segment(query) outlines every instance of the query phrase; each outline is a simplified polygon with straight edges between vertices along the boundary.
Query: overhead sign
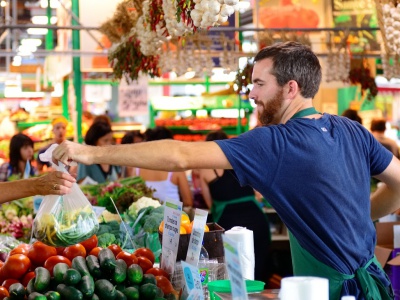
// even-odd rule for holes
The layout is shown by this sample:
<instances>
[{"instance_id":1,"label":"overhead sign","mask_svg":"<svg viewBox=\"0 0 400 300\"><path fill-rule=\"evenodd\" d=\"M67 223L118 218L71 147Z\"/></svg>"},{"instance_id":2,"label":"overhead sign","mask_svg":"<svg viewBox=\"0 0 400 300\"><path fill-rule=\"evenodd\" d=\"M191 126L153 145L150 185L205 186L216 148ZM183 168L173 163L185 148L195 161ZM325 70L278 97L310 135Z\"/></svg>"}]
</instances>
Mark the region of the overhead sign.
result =
<instances>
[{"instance_id":1,"label":"overhead sign","mask_svg":"<svg viewBox=\"0 0 400 300\"><path fill-rule=\"evenodd\" d=\"M144 115L148 114L148 82L147 77L142 76L138 80L133 82L128 85L123 79L119 87L118 106L118 113L120 117L130 117L140 115Z\"/></svg>"}]
</instances>

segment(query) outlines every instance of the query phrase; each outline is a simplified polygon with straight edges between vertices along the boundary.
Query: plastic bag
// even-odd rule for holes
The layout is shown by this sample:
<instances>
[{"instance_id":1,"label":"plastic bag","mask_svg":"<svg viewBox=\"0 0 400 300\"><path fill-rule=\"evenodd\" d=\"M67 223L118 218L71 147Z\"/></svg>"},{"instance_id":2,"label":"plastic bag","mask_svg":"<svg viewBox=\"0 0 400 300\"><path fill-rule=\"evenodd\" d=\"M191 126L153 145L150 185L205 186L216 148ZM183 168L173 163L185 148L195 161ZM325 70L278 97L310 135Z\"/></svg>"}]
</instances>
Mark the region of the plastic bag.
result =
<instances>
[{"instance_id":1,"label":"plastic bag","mask_svg":"<svg viewBox=\"0 0 400 300\"><path fill-rule=\"evenodd\" d=\"M63 196L55 195L49 195L44 197L40 207L34 220L33 229L34 236L40 241L48 245L55 246L69 246L85 240L97 233L99 226L96 215L90 203L80 189L78 185L74 182L71 193ZM51 161L51 153L57 145L52 145L40 158L44 161ZM63 164L58 166L52 163L53 169L64 172L67 172Z\"/></svg>"}]
</instances>

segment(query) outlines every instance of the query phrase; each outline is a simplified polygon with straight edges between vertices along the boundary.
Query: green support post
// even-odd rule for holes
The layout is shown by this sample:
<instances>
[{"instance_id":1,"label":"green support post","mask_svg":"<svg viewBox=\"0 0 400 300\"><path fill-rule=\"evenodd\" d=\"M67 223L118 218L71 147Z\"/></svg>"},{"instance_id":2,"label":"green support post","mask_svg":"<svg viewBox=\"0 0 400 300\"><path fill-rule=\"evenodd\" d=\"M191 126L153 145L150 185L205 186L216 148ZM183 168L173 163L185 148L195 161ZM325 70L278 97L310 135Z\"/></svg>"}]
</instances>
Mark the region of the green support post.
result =
<instances>
[{"instance_id":1,"label":"green support post","mask_svg":"<svg viewBox=\"0 0 400 300\"><path fill-rule=\"evenodd\" d=\"M81 60L79 56L73 56L73 71L74 75L73 82L75 91L76 101L77 122L76 123L77 134L78 142L81 143L83 142L81 122L82 120L82 87ZM80 50L80 30L72 30L72 46L73 50ZM71 9L73 14L79 19L79 0L72 0L71 5ZM79 24L73 17L71 21L73 26L78 26Z\"/></svg>"},{"instance_id":2,"label":"green support post","mask_svg":"<svg viewBox=\"0 0 400 300\"><path fill-rule=\"evenodd\" d=\"M53 29L48 29L45 40L45 49L48 50L53 50L54 47L53 42ZM46 9L47 23L49 25L51 25L52 9L50 5L50 0L48 0L48 4Z\"/></svg>"},{"instance_id":3,"label":"green support post","mask_svg":"<svg viewBox=\"0 0 400 300\"><path fill-rule=\"evenodd\" d=\"M67 119L69 120L69 115L68 111L69 107L68 103L68 99L69 93L68 95L69 85L69 79L67 78L63 80L63 87L62 104L62 108L63 116Z\"/></svg>"}]
</instances>

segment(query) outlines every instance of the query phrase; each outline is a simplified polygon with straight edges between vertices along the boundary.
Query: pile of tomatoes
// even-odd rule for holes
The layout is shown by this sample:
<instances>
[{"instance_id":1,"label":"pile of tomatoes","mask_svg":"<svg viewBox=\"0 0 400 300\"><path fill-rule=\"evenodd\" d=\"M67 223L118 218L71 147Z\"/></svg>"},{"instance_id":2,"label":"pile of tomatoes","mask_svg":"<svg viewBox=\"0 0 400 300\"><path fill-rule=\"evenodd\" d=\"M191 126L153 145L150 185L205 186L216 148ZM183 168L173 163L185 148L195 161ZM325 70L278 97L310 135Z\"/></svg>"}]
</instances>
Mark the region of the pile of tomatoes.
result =
<instances>
[{"instance_id":1,"label":"pile of tomatoes","mask_svg":"<svg viewBox=\"0 0 400 300\"><path fill-rule=\"evenodd\" d=\"M95 235L90 238L78 244L72 245L68 247L55 247L49 246L39 241L32 244L20 244L10 252L8 257L5 262L0 261L0 300L9 296L8 290L11 285L15 283L20 283L26 287L31 279L35 277L35 269L38 267L43 267L47 269L52 276L54 266L59 263L66 263L70 268L73 259L78 256L86 257L88 255L93 255L97 257L102 248L98 246L97 236ZM155 258L153 252L147 248L139 248L133 254L122 250L120 246L113 244L108 247L114 254L116 258L124 260L128 266L134 264L138 264L142 269L144 274L152 274L163 279L156 283L158 287L167 293L175 292L169 279L169 274L160 268L153 266Z\"/></svg>"}]
</instances>

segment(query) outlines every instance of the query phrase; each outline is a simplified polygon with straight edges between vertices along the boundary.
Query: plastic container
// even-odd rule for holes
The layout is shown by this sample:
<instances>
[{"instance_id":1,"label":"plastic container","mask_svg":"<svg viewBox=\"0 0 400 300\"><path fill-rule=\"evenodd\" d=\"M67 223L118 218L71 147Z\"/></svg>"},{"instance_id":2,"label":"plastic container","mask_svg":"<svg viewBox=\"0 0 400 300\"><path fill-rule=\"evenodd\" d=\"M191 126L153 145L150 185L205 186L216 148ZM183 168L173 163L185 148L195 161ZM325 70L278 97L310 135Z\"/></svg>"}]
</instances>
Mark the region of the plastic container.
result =
<instances>
[{"instance_id":1,"label":"plastic container","mask_svg":"<svg viewBox=\"0 0 400 300\"><path fill-rule=\"evenodd\" d=\"M214 294L214 292L221 293L231 293L231 285L230 280L215 280L217 281L212 281L208 283L208 287L210 300L218 300L221 298ZM260 292L264 290L265 283L261 281L245 280L246 286L246 290L249 294L250 293Z\"/></svg>"}]
</instances>

